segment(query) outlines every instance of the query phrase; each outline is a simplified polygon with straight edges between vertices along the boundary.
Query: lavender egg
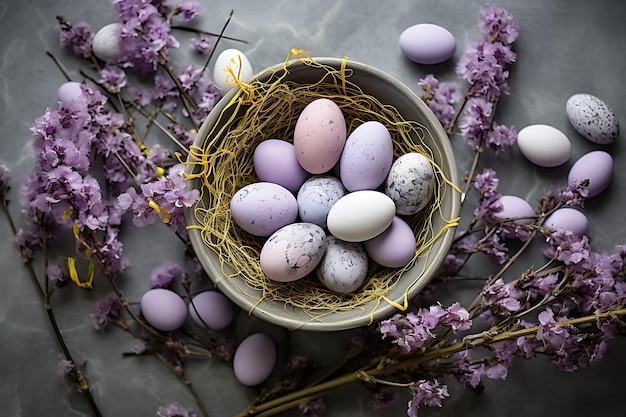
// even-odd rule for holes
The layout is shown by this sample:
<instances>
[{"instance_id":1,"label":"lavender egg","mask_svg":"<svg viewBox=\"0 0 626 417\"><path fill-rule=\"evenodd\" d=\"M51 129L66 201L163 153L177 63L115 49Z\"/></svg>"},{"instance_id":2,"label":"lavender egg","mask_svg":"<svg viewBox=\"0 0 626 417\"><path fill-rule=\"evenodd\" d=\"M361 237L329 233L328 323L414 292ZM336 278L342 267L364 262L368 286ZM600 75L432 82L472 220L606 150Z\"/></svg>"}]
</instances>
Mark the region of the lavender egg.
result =
<instances>
[{"instance_id":1,"label":"lavender egg","mask_svg":"<svg viewBox=\"0 0 626 417\"><path fill-rule=\"evenodd\" d=\"M81 87L81 83L72 81L61 84L59 88L57 94L58 100L60 104L66 106L74 102L79 102L83 96L83 92Z\"/></svg>"},{"instance_id":2,"label":"lavender egg","mask_svg":"<svg viewBox=\"0 0 626 417\"><path fill-rule=\"evenodd\" d=\"M364 282L367 276L368 266L368 256L363 246L360 242L349 242L343 241L331 235L326 238L326 246L324 254L318 266L315 270L315 273L320 282L327 288L338 293L351 293L358 289Z\"/></svg>"},{"instance_id":3,"label":"lavender egg","mask_svg":"<svg viewBox=\"0 0 626 417\"><path fill-rule=\"evenodd\" d=\"M265 275L270 279L281 282L288 282L300 279L312 272L320 262L324 253L326 234L322 228L312 223L293 223L280 228L267 239L260 252L260 266Z\"/></svg>"},{"instance_id":4,"label":"lavender egg","mask_svg":"<svg viewBox=\"0 0 626 417\"><path fill-rule=\"evenodd\" d=\"M140 303L141 312L146 321L156 329L164 331L172 331L177 329L183 325L187 316L187 307L183 299L176 293L170 290L159 288L148 290L142 297Z\"/></svg>"},{"instance_id":5,"label":"lavender egg","mask_svg":"<svg viewBox=\"0 0 626 417\"><path fill-rule=\"evenodd\" d=\"M300 221L315 224L327 230L327 218L332 206L347 193L342 183L338 178L328 175L318 175L310 178L304 183L298 192L297 199Z\"/></svg>"},{"instance_id":6,"label":"lavender egg","mask_svg":"<svg viewBox=\"0 0 626 417\"><path fill-rule=\"evenodd\" d=\"M256 146L253 156L253 165L258 178L263 182L271 182L282 186L292 192L296 193L310 175L309 173L302 168L298 162L293 144L284 140L278 139L266 139Z\"/></svg>"},{"instance_id":7,"label":"lavender egg","mask_svg":"<svg viewBox=\"0 0 626 417\"><path fill-rule=\"evenodd\" d=\"M235 376L240 383L247 386L256 386L268 378L271 374L274 368L277 353L275 344L269 336L263 333L256 333L247 337L240 343L235 352L233 359L233 368Z\"/></svg>"},{"instance_id":8,"label":"lavender egg","mask_svg":"<svg viewBox=\"0 0 626 417\"><path fill-rule=\"evenodd\" d=\"M562 230L571 231L580 236L586 234L588 227L588 220L584 213L576 209L568 207L563 207L553 212L546 220L543 225L545 227L556 230Z\"/></svg>"},{"instance_id":9,"label":"lavender egg","mask_svg":"<svg viewBox=\"0 0 626 417\"><path fill-rule=\"evenodd\" d=\"M381 123L377 121L367 121L359 126L348 136L339 163L341 180L348 191L373 190L380 186L387 176L393 161L393 144L391 136L387 128Z\"/></svg>"},{"instance_id":10,"label":"lavender egg","mask_svg":"<svg viewBox=\"0 0 626 417\"><path fill-rule=\"evenodd\" d=\"M399 217L396 216L389 227L379 235L371 239L364 242L364 246L369 256L377 263L383 266L394 268L404 267L414 256L416 252L416 240L414 232L406 222Z\"/></svg>"},{"instance_id":11,"label":"lavender egg","mask_svg":"<svg viewBox=\"0 0 626 417\"><path fill-rule=\"evenodd\" d=\"M588 153L579 158L572 166L568 174L568 182L576 181L581 182L588 180L589 182L587 189L589 193L588 197L595 197L604 191L608 186L611 181L613 174L613 158L606 151L596 150Z\"/></svg>"},{"instance_id":12,"label":"lavender egg","mask_svg":"<svg viewBox=\"0 0 626 417\"><path fill-rule=\"evenodd\" d=\"M232 321L234 313L232 303L222 293L215 291L206 291L198 294L193 297L188 309L190 317L200 326L207 327L213 330L221 330L227 327Z\"/></svg>"},{"instance_id":13,"label":"lavender egg","mask_svg":"<svg viewBox=\"0 0 626 417\"><path fill-rule=\"evenodd\" d=\"M615 142L620 130L619 123L612 109L604 102L596 96L589 94L580 93L572 96L566 101L566 113L569 120L576 131L588 140L595 143L603 145Z\"/></svg>"},{"instance_id":14,"label":"lavender egg","mask_svg":"<svg viewBox=\"0 0 626 417\"><path fill-rule=\"evenodd\" d=\"M502 195L499 200L503 210L494 213L494 217L499 220L515 219L514 224L528 224L532 222L531 217L535 214L532 206L525 200L520 197L512 195ZM511 230L506 229L502 235L506 238L515 238L515 233ZM526 220L525 217L529 217Z\"/></svg>"},{"instance_id":15,"label":"lavender egg","mask_svg":"<svg viewBox=\"0 0 626 417\"><path fill-rule=\"evenodd\" d=\"M404 30L401 34L398 41L401 50L407 58L419 64L435 64L443 62L449 59L454 55L456 48L456 40L453 34L448 30L438 25L429 23L424 23L412 26Z\"/></svg>"},{"instance_id":16,"label":"lavender egg","mask_svg":"<svg viewBox=\"0 0 626 417\"><path fill-rule=\"evenodd\" d=\"M298 206L295 196L288 190L280 185L268 182L257 182L245 186L236 192L230 203L230 208L233 219L242 229L256 236L266 237L282 227L293 222L298 216Z\"/></svg>"}]
</instances>

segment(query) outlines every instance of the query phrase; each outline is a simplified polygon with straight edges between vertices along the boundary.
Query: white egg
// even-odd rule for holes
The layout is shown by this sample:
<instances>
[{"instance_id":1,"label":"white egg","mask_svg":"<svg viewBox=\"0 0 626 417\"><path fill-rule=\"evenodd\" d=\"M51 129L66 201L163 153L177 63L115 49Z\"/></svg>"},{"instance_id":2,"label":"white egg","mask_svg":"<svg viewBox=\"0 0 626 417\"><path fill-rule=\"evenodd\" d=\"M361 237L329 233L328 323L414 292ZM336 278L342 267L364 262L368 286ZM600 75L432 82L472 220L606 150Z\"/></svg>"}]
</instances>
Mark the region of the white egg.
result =
<instances>
[{"instance_id":1,"label":"white egg","mask_svg":"<svg viewBox=\"0 0 626 417\"><path fill-rule=\"evenodd\" d=\"M433 167L429 160L422 154L415 152L411 152L403 155L396 159L392 165L385 184L385 194L391 198L396 206L397 214L404 215L413 215L425 208L432 198L434 191L435 179Z\"/></svg>"},{"instance_id":2,"label":"white egg","mask_svg":"<svg viewBox=\"0 0 626 417\"><path fill-rule=\"evenodd\" d=\"M220 91L223 96L237 85L237 80L247 83L254 73L252 65L246 56L239 50L232 48L225 50L219 54L215 61L213 72L213 81L215 85Z\"/></svg>"},{"instance_id":3,"label":"white egg","mask_svg":"<svg viewBox=\"0 0 626 417\"><path fill-rule=\"evenodd\" d=\"M345 242L333 236L326 237L326 248L323 257L315 271L317 277L326 288L339 293L351 293L358 289L364 282L367 276L368 266L368 256L362 243L358 242Z\"/></svg>"},{"instance_id":4,"label":"white egg","mask_svg":"<svg viewBox=\"0 0 626 417\"><path fill-rule=\"evenodd\" d=\"M545 124L533 124L525 127L518 132L517 144L521 153L531 162L536 165L543 167L555 167L563 164L568 161L571 155L571 145L570 141L565 134L556 128Z\"/></svg>"},{"instance_id":5,"label":"white egg","mask_svg":"<svg viewBox=\"0 0 626 417\"><path fill-rule=\"evenodd\" d=\"M102 27L102 28L95 33L92 43L92 53L98 58L106 62L114 62L122 58L125 52L124 44L120 38L119 33L123 25L120 23L112 23Z\"/></svg>"},{"instance_id":6,"label":"white egg","mask_svg":"<svg viewBox=\"0 0 626 417\"><path fill-rule=\"evenodd\" d=\"M383 232L392 222L396 212L396 207L391 198L381 192L370 190L361 190L346 194L332 206L327 218L327 226L330 233L342 240L350 242L361 242L372 238Z\"/></svg>"}]
</instances>

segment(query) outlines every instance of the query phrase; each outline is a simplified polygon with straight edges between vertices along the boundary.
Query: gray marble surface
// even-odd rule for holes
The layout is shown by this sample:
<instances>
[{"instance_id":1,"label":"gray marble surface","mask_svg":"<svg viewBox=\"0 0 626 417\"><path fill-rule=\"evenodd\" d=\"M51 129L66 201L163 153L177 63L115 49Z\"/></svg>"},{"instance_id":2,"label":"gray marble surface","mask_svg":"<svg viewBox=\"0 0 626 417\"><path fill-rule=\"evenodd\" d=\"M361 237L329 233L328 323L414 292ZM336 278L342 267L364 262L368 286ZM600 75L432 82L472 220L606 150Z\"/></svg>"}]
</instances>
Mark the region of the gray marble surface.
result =
<instances>
[{"instance_id":1,"label":"gray marble surface","mask_svg":"<svg viewBox=\"0 0 626 417\"><path fill-rule=\"evenodd\" d=\"M479 0L329 1L259 1L251 0L215 1L201 0L203 13L197 24L210 31L219 31L231 8L236 9L227 35L247 40L245 45L225 42L220 46L242 48L257 70L282 61L291 47L307 49L314 56L344 56L384 69L418 92L417 81L430 71L444 79L455 79L454 64L467 44L477 39ZM501 1L519 22L521 34L515 46L519 61L511 68L511 95L500 101L498 121L519 128L536 123L548 123L562 130L572 139L573 159L563 167L548 170L534 167L515 149L501 159L487 157L482 164L494 167L501 177L500 191L536 200L547 185L563 186L570 162L588 151L600 148L577 135L565 116L565 100L574 93L589 92L608 102L622 122L626 123L626 102L624 98L626 3L620 0L606 1L562 0ZM32 168L29 127L36 117L55 104L57 88L65 79L44 51L50 50L66 64L72 75L78 79L76 61L58 46L55 15L63 15L72 22L87 21L94 30L115 19L111 3L105 0L0 0L0 162L12 169L13 196L16 201L19 184ZM52 334L40 299L18 256L6 220L0 220L0 382L0 414L4 416L89 416L91 410L76 388L57 376L57 367L62 354ZM612 342L605 358L599 365L570 374L562 373L541 359L515 363L507 381L487 381L482 394L454 390L442 409L421 409L421 416L455 416L615 417L626 415L623 378L626 367L626 340ZM101 284L92 293L74 288L55 295L53 305L64 336L78 361L84 361L94 395L105 416L154 416L158 407L172 401L193 407L193 400L175 375L152 357L124 358L121 353L131 350L132 338L116 328L103 335L92 330L88 315L95 300L109 288ZM615 176L607 192L587 204L592 246L599 251L611 251L615 243L626 243L625 197L621 195L626 179L623 133L615 145L606 147L615 158ZM149 286L149 273L166 256L175 258L181 247L162 226L156 225L146 229L127 228L123 237L133 264L121 283L132 302ZM229 367L218 361L193 361L187 369L211 416L229 416L244 408L254 393L236 382ZM396 41L403 28L422 22L437 23L451 30L459 43L453 61L432 67L419 66L403 58ZM405 415L405 400L392 410L380 414L368 409L365 392L357 386L328 397L328 416ZM343 333L326 334L295 332L290 335L293 350L300 349L328 364L334 362L346 340ZM242 333L263 329L279 340L287 338L284 330L243 316L238 327ZM461 172L469 168L471 157L468 147L453 137ZM20 226L19 206L15 200L10 209Z\"/></svg>"}]
</instances>

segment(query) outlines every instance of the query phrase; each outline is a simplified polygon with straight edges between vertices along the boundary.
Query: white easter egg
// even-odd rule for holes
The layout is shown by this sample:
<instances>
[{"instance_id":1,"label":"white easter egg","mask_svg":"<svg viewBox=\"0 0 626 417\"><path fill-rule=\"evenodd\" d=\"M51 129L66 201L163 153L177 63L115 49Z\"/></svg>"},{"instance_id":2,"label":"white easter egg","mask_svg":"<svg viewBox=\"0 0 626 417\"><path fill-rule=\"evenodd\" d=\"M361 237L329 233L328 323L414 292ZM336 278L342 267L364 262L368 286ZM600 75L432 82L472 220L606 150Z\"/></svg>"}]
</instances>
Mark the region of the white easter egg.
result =
<instances>
[{"instance_id":1,"label":"white easter egg","mask_svg":"<svg viewBox=\"0 0 626 417\"><path fill-rule=\"evenodd\" d=\"M568 161L571 155L571 145L570 141L564 133L552 126L544 124L534 124L525 127L518 132L518 137L517 142L520 152L531 162L536 165L543 167L555 167L563 164Z\"/></svg>"},{"instance_id":2,"label":"white easter egg","mask_svg":"<svg viewBox=\"0 0 626 417\"><path fill-rule=\"evenodd\" d=\"M332 206L327 218L327 226L330 233L340 239L350 242L361 242L372 238L383 232L392 222L396 212L396 207L393 200L382 192L371 190L361 190L346 194Z\"/></svg>"},{"instance_id":3,"label":"white easter egg","mask_svg":"<svg viewBox=\"0 0 626 417\"><path fill-rule=\"evenodd\" d=\"M340 293L351 293L358 289L364 282L367 276L368 266L368 256L362 243L358 242L345 242L333 236L326 237L326 246L323 258L315 270L316 276L325 287L333 291Z\"/></svg>"},{"instance_id":4,"label":"white easter egg","mask_svg":"<svg viewBox=\"0 0 626 417\"><path fill-rule=\"evenodd\" d=\"M216 59L213 70L213 82L220 91L223 96L237 85L237 80L247 83L253 74L253 68L249 60L244 53L237 49L231 48L221 52Z\"/></svg>"},{"instance_id":5,"label":"white easter egg","mask_svg":"<svg viewBox=\"0 0 626 417\"><path fill-rule=\"evenodd\" d=\"M122 58L125 52L124 44L120 38L119 33L123 25L121 23L116 22L104 26L95 33L92 43L92 53L98 58L106 62L114 62Z\"/></svg>"}]
</instances>

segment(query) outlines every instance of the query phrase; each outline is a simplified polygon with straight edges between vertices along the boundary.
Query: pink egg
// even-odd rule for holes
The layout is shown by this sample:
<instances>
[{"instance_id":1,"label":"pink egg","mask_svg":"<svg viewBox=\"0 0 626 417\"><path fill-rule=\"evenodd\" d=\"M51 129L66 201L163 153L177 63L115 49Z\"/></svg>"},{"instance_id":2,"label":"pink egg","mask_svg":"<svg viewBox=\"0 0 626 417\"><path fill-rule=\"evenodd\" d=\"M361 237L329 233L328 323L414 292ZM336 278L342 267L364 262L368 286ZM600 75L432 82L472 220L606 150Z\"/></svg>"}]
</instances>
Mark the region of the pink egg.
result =
<instances>
[{"instance_id":1,"label":"pink egg","mask_svg":"<svg viewBox=\"0 0 626 417\"><path fill-rule=\"evenodd\" d=\"M582 235L586 234L588 227L588 219L582 212L576 209L568 207L563 207L553 212L546 220L543 225L548 228L558 230L569 230L578 235Z\"/></svg>"},{"instance_id":2,"label":"pink egg","mask_svg":"<svg viewBox=\"0 0 626 417\"><path fill-rule=\"evenodd\" d=\"M579 158L571 167L568 176L568 182L577 181L581 182L585 180L590 181L587 189L589 193L588 197L595 197L604 191L608 186L611 181L613 174L613 158L606 151L596 150L588 153Z\"/></svg>"},{"instance_id":3,"label":"pink egg","mask_svg":"<svg viewBox=\"0 0 626 417\"><path fill-rule=\"evenodd\" d=\"M392 268L397 268L405 266L413 257L416 252L416 240L414 232L406 222L397 216L393 218L391 225L387 229L377 236L364 242L365 249L370 257L376 262L381 265Z\"/></svg>"},{"instance_id":4,"label":"pink egg","mask_svg":"<svg viewBox=\"0 0 626 417\"><path fill-rule=\"evenodd\" d=\"M297 192L302 184L306 181L310 174L302 168L296 157L295 149L293 144L284 140L276 139L267 139L259 144L255 149L253 157L253 163L256 174L260 181L271 182L282 186L292 192Z\"/></svg>"},{"instance_id":5,"label":"pink egg","mask_svg":"<svg viewBox=\"0 0 626 417\"><path fill-rule=\"evenodd\" d=\"M313 174L320 174L331 170L339 160L346 141L346 128L345 119L341 110L335 102L325 98L321 98L313 101L306 106L298 117L294 132L294 145L298 161L305 170Z\"/></svg>"},{"instance_id":6,"label":"pink egg","mask_svg":"<svg viewBox=\"0 0 626 417\"><path fill-rule=\"evenodd\" d=\"M456 41L454 35L448 30L435 24L427 23L412 26L404 30L401 34L398 41L401 50L408 59L420 64L435 64L443 62L449 59L453 56L456 49Z\"/></svg>"},{"instance_id":7,"label":"pink egg","mask_svg":"<svg viewBox=\"0 0 626 417\"><path fill-rule=\"evenodd\" d=\"M214 330L221 330L227 327L232 321L234 313L232 303L222 293L215 291L205 291L193 297L188 309L190 317L201 326L206 326Z\"/></svg>"},{"instance_id":8,"label":"pink egg","mask_svg":"<svg viewBox=\"0 0 626 417\"><path fill-rule=\"evenodd\" d=\"M249 386L255 386L259 384L269 377L273 370L276 360L276 347L272 339L267 335L263 333L256 333L247 337L240 343L235 352L233 360L233 367L234 373L238 381L244 385Z\"/></svg>"},{"instance_id":9,"label":"pink egg","mask_svg":"<svg viewBox=\"0 0 626 417\"><path fill-rule=\"evenodd\" d=\"M170 290L159 288L148 290L143 296L140 302L141 312L146 321L155 328L164 331L172 331L177 329L183 325L186 319L187 313L187 307L183 299L176 293Z\"/></svg>"}]
</instances>

